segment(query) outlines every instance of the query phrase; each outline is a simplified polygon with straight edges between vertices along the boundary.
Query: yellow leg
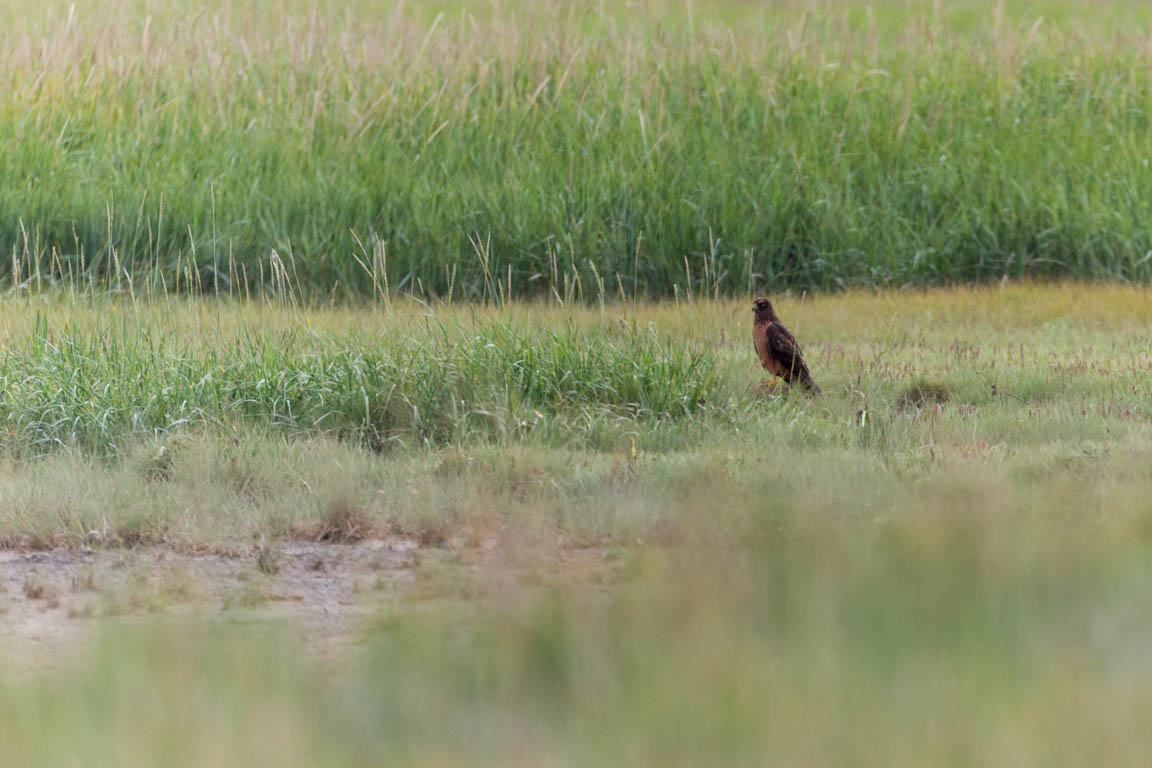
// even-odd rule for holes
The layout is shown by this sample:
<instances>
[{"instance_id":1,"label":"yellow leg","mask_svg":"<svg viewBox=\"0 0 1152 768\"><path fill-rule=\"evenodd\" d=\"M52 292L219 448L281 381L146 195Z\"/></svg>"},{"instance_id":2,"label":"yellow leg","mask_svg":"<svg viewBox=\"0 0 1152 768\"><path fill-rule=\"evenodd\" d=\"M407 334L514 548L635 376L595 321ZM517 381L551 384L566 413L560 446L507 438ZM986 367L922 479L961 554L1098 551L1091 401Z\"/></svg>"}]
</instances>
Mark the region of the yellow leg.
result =
<instances>
[{"instance_id":1,"label":"yellow leg","mask_svg":"<svg viewBox=\"0 0 1152 768\"><path fill-rule=\"evenodd\" d=\"M773 377L772 379L763 381L756 387L755 392L760 395L773 391L779 386L781 379Z\"/></svg>"}]
</instances>

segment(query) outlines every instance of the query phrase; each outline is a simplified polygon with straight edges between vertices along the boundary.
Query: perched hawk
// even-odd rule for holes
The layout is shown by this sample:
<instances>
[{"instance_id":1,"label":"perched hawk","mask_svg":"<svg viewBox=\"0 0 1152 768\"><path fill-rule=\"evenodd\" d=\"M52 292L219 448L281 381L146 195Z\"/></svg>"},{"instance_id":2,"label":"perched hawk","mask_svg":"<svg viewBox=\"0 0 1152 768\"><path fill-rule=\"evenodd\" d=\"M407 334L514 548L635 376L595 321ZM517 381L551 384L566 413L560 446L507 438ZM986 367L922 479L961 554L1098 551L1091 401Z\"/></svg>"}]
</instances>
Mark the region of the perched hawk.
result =
<instances>
[{"instance_id":1,"label":"perched hawk","mask_svg":"<svg viewBox=\"0 0 1152 768\"><path fill-rule=\"evenodd\" d=\"M755 314L753 330L754 345L763 367L772 374L782 378L791 385L798 382L815 395L821 391L812 378L802 356L800 348L791 332L783 324L767 298L756 298L753 307Z\"/></svg>"}]
</instances>

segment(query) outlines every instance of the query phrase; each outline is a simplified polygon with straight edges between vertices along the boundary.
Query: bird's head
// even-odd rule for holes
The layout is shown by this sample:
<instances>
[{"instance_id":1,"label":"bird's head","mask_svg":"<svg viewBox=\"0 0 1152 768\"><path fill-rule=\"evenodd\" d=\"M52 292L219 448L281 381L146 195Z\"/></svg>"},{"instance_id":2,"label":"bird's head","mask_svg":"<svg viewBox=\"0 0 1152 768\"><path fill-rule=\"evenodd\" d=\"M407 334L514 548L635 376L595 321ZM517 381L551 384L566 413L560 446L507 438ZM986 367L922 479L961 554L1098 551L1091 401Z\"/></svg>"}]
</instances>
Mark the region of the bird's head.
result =
<instances>
[{"instance_id":1,"label":"bird's head","mask_svg":"<svg viewBox=\"0 0 1152 768\"><path fill-rule=\"evenodd\" d=\"M775 314L771 303L768 298L760 297L753 302L753 309L758 317L771 317Z\"/></svg>"}]
</instances>

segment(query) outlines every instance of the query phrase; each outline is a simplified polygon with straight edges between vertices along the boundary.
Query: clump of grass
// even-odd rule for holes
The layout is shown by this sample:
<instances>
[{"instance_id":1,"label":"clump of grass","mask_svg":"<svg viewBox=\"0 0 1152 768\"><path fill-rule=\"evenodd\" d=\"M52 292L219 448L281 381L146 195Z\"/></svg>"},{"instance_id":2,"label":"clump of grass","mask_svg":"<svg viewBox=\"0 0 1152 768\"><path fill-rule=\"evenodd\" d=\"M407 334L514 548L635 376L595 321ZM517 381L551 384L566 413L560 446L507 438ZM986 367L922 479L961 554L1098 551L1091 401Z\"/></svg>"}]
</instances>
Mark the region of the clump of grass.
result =
<instances>
[{"instance_id":1,"label":"clump of grass","mask_svg":"<svg viewBox=\"0 0 1152 768\"><path fill-rule=\"evenodd\" d=\"M642 329L622 335L595 328L583 331L516 328L497 322L456 329L439 328L413 336L393 333L381 338L246 334L235 337L225 349L205 349L197 341L176 339L161 329L112 323L81 329L67 322L62 329L34 326L23 343L0 354L0 381L7 382L7 395L0 403L0 422L7 425L11 444L36 453L64 446L92 449L114 445L128 435L158 434L175 429L214 424L267 425L291 434L328 432L382 451L404 441L439 444L475 438L510 441L547 429L559 434L569 430L590 411L639 420L692 418L716 377L717 358L713 352L689 350ZM174 463L171 449L163 444L140 464L147 478L170 480Z\"/></svg>"},{"instance_id":2,"label":"clump of grass","mask_svg":"<svg viewBox=\"0 0 1152 768\"><path fill-rule=\"evenodd\" d=\"M380 535L384 529L379 519L369 510L348 492L341 492L329 500L319 521L313 524L307 538L317 541L336 543L354 543L369 538Z\"/></svg>"},{"instance_id":3,"label":"clump of grass","mask_svg":"<svg viewBox=\"0 0 1152 768\"><path fill-rule=\"evenodd\" d=\"M900 409L922 409L927 406L942 404L948 401L950 397L950 392L947 386L939 382L919 381L908 386L900 395L898 402Z\"/></svg>"},{"instance_id":4,"label":"clump of grass","mask_svg":"<svg viewBox=\"0 0 1152 768\"><path fill-rule=\"evenodd\" d=\"M261 573L267 576L274 576L281 570L282 564L282 557L280 551L273 545L266 541L262 541L256 546L255 559L257 570Z\"/></svg>"},{"instance_id":5,"label":"clump of grass","mask_svg":"<svg viewBox=\"0 0 1152 768\"><path fill-rule=\"evenodd\" d=\"M38 569L32 568L26 573L23 585L23 593L27 599L35 601L43 601L46 607L51 608L59 607L61 595L59 587Z\"/></svg>"},{"instance_id":6,"label":"clump of grass","mask_svg":"<svg viewBox=\"0 0 1152 768\"><path fill-rule=\"evenodd\" d=\"M422 514L418 513L394 522L391 528L391 532L397 535L413 539L420 547L438 547L444 545L451 537L459 523L443 510L428 510Z\"/></svg>"}]
</instances>

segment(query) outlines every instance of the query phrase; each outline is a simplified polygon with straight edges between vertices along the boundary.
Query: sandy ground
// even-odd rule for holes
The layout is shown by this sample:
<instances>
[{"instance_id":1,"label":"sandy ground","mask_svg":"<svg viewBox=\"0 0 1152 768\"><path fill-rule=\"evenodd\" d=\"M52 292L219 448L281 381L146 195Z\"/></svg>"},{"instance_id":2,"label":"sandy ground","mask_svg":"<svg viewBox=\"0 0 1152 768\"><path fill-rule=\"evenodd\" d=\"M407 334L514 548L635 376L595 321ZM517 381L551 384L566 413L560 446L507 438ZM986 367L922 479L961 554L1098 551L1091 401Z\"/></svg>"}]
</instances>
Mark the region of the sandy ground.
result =
<instances>
[{"instance_id":1,"label":"sandy ground","mask_svg":"<svg viewBox=\"0 0 1152 768\"><path fill-rule=\"evenodd\" d=\"M180 618L273 623L296 640L306 652L336 660L359 641L360 628L383 611L439 599L469 599L556 580L603 582L614 561L605 552L593 549L537 548L529 556L491 541L470 548L422 547L410 539L395 538L346 544L283 542L264 548L254 547L233 555L180 553L169 549L17 551L0 551L0 660L10 669L44 670L66 666L80 656L102 626Z\"/></svg>"}]
</instances>

